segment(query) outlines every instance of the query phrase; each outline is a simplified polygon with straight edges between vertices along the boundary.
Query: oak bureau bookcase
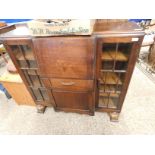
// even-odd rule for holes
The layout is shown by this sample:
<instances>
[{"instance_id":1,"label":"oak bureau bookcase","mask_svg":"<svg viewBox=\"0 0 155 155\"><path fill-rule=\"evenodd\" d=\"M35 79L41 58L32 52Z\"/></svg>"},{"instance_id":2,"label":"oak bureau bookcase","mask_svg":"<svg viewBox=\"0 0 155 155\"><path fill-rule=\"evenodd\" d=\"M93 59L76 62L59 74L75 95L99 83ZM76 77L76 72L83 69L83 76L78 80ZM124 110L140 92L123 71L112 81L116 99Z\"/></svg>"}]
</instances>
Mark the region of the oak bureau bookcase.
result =
<instances>
[{"instance_id":1,"label":"oak bureau bookcase","mask_svg":"<svg viewBox=\"0 0 155 155\"><path fill-rule=\"evenodd\" d=\"M3 43L16 67L26 86L37 106L38 112L44 112L46 106L52 106L57 111L85 113L85 114L94 115L95 111L104 112L109 112L111 121L117 121L125 98L132 74L141 45L144 35L144 31L134 23L130 22L125 22L121 23L117 22L113 23L95 22L94 29L92 35L84 36L68 36L46 37L34 37L30 35L26 24L16 24L16 29L0 35L0 39Z\"/></svg>"}]
</instances>

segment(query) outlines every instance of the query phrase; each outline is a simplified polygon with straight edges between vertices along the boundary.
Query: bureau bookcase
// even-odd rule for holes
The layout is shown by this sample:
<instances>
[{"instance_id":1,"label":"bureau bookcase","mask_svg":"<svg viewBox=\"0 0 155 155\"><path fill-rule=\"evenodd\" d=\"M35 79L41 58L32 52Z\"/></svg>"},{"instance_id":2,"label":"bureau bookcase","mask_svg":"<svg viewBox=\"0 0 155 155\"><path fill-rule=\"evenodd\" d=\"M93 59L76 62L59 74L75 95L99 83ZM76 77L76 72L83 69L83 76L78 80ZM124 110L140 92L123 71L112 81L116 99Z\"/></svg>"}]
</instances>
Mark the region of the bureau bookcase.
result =
<instances>
[{"instance_id":1,"label":"bureau bookcase","mask_svg":"<svg viewBox=\"0 0 155 155\"><path fill-rule=\"evenodd\" d=\"M0 35L1 40L6 48L18 71L35 102L38 110L38 112L44 112L45 108L51 106L57 111L74 112L85 114L94 115L94 111L104 112L108 112L112 121L117 121L119 114L121 111L133 71L143 38L144 32L134 23L124 22L126 23L95 23L93 34L89 36L68 36L46 37L31 37L28 31L16 34L16 31L21 28L27 29L25 24L16 25L16 29L10 32Z\"/></svg>"}]
</instances>

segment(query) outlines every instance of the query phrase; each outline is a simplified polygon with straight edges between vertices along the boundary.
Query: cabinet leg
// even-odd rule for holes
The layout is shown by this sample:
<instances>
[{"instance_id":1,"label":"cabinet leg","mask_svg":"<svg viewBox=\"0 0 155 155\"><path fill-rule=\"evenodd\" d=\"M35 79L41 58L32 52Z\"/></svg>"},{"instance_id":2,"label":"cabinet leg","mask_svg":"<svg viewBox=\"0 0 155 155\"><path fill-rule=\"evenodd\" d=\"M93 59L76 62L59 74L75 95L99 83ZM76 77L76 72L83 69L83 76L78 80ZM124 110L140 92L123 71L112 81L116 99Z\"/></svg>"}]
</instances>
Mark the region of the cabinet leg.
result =
<instances>
[{"instance_id":1,"label":"cabinet leg","mask_svg":"<svg viewBox=\"0 0 155 155\"><path fill-rule=\"evenodd\" d=\"M58 107L54 107L55 112L59 112L61 110L57 109L57 108Z\"/></svg>"},{"instance_id":2,"label":"cabinet leg","mask_svg":"<svg viewBox=\"0 0 155 155\"><path fill-rule=\"evenodd\" d=\"M94 111L89 111L89 115L92 116L94 116Z\"/></svg>"},{"instance_id":3,"label":"cabinet leg","mask_svg":"<svg viewBox=\"0 0 155 155\"><path fill-rule=\"evenodd\" d=\"M44 112L46 108L46 106L42 105L36 105L37 111L37 113L44 113Z\"/></svg>"},{"instance_id":4,"label":"cabinet leg","mask_svg":"<svg viewBox=\"0 0 155 155\"><path fill-rule=\"evenodd\" d=\"M110 121L114 122L118 122L119 120L119 114L121 113L115 112L111 112L113 113L109 113L110 119Z\"/></svg>"}]
</instances>

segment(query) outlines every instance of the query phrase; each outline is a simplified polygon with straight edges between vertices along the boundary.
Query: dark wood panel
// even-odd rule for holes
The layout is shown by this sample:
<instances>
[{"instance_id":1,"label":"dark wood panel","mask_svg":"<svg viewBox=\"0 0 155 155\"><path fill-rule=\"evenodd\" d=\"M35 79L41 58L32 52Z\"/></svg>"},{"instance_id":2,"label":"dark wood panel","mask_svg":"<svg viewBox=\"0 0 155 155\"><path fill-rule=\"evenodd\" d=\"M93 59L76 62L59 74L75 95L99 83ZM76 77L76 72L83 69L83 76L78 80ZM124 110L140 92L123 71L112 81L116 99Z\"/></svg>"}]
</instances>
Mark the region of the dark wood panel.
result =
<instances>
[{"instance_id":1,"label":"dark wood panel","mask_svg":"<svg viewBox=\"0 0 155 155\"><path fill-rule=\"evenodd\" d=\"M53 38L38 38L33 40L36 51L36 53L39 64L40 71L43 76L65 78L76 78L89 79L93 79L93 73L94 65L93 67L94 55L94 49L93 45L94 41L91 37L57 37Z\"/></svg>"},{"instance_id":2,"label":"dark wood panel","mask_svg":"<svg viewBox=\"0 0 155 155\"><path fill-rule=\"evenodd\" d=\"M85 110L89 110L90 112L94 111L93 102L92 104L93 99L92 97L92 93L76 92L60 91L53 90L52 93L53 91L54 100L55 98L56 106L59 108L67 108L74 109Z\"/></svg>"}]
</instances>

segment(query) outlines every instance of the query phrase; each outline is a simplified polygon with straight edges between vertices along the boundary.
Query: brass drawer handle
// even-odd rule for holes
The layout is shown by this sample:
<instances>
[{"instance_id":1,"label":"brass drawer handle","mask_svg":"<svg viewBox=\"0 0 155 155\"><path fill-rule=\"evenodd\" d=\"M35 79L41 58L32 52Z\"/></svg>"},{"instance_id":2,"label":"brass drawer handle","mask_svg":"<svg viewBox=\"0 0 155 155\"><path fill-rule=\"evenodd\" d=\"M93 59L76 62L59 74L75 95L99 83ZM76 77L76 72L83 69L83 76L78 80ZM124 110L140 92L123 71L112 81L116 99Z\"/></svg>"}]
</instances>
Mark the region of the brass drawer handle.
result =
<instances>
[{"instance_id":1,"label":"brass drawer handle","mask_svg":"<svg viewBox=\"0 0 155 155\"><path fill-rule=\"evenodd\" d=\"M61 84L67 86L74 85L76 83L74 82L61 82Z\"/></svg>"}]
</instances>

